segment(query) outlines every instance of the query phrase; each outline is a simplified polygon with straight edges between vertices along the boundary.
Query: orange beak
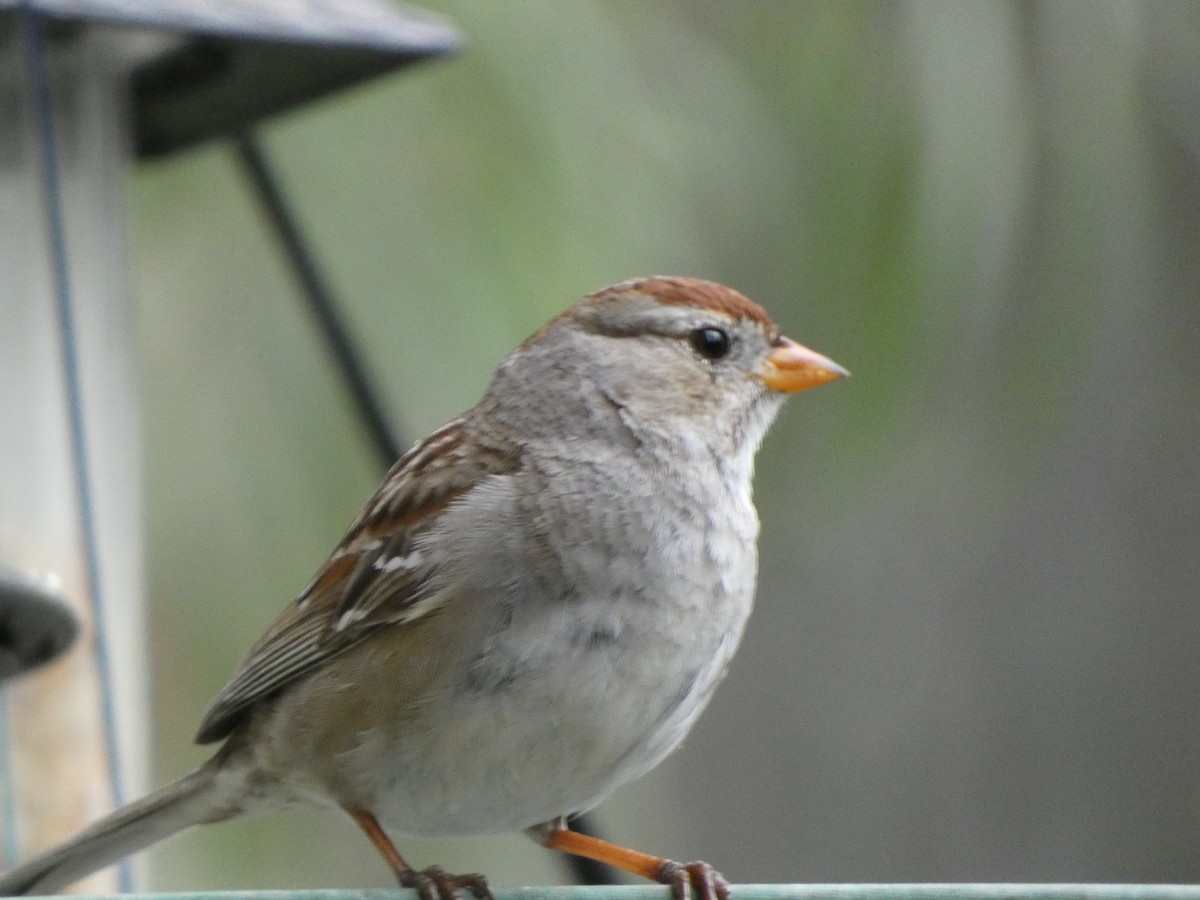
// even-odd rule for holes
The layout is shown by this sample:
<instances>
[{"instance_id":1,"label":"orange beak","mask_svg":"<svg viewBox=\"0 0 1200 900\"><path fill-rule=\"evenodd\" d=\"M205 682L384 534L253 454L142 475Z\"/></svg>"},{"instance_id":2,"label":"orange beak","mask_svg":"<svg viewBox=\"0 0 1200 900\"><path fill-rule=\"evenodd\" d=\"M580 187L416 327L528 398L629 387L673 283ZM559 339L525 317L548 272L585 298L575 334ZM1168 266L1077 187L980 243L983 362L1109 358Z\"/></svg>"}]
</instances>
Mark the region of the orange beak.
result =
<instances>
[{"instance_id":1,"label":"orange beak","mask_svg":"<svg viewBox=\"0 0 1200 900\"><path fill-rule=\"evenodd\" d=\"M798 392L849 376L849 372L828 358L782 336L777 339L774 347L765 359L765 367L761 374L762 381L771 390L788 393Z\"/></svg>"}]
</instances>

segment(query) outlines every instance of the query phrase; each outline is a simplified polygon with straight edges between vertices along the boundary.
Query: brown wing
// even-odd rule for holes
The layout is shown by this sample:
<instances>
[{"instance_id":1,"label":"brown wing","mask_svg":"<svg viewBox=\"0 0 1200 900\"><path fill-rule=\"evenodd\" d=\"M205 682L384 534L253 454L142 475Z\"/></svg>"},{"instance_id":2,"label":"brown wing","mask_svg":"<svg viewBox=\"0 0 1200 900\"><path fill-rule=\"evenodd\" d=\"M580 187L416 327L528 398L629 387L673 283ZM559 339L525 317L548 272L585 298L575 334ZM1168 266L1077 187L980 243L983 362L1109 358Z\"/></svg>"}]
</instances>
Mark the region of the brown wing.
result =
<instances>
[{"instance_id":1,"label":"brown wing","mask_svg":"<svg viewBox=\"0 0 1200 900\"><path fill-rule=\"evenodd\" d=\"M397 462L313 581L258 640L230 681L212 702L196 736L198 744L224 739L256 703L276 693L300 675L362 640L381 626L402 626L437 611L442 600L429 586L436 567L416 541L440 510L469 492L489 475L512 474L521 464L514 448L470 440L468 420L460 417L432 434Z\"/></svg>"}]
</instances>

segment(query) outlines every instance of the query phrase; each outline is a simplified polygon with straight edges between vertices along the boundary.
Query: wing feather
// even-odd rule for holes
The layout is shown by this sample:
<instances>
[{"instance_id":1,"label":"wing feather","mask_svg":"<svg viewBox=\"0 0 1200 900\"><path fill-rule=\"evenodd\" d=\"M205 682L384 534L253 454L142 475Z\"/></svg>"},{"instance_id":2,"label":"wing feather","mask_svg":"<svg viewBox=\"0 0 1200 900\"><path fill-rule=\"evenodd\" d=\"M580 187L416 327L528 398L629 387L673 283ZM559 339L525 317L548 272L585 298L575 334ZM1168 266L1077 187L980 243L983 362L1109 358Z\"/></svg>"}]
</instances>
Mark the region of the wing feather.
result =
<instances>
[{"instance_id":1,"label":"wing feather","mask_svg":"<svg viewBox=\"0 0 1200 900\"><path fill-rule=\"evenodd\" d=\"M250 651L230 681L211 704L196 735L197 743L207 743L227 737L257 703L277 693L299 676L353 646L383 626L401 627L436 612L442 603L431 585L437 566L420 544L420 536L449 504L466 496L488 476L513 474L521 467L516 448L473 440L468 417L460 417L427 437L398 461L308 587L287 607Z\"/></svg>"}]
</instances>

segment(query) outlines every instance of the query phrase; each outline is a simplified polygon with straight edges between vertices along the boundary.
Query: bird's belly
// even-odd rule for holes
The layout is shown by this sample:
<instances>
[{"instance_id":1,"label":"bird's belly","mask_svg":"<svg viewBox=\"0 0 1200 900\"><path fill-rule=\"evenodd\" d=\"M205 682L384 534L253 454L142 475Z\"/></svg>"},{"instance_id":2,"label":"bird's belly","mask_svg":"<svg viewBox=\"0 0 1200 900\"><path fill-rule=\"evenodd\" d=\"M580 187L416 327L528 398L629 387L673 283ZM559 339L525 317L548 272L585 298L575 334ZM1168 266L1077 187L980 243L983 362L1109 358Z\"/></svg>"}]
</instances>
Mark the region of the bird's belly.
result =
<instances>
[{"instance_id":1,"label":"bird's belly","mask_svg":"<svg viewBox=\"0 0 1200 900\"><path fill-rule=\"evenodd\" d=\"M674 634L624 633L619 640L600 628L584 641L552 640L530 655L528 635L513 638L523 653L509 653L501 642L478 662L466 682L444 688L447 694L407 717L402 730L378 730L364 735L351 755L376 760L373 812L396 833L428 836L477 834L520 829L593 807L615 788L651 769L680 743L709 700L741 633L741 621ZM569 615L577 624L578 608Z\"/></svg>"}]
</instances>

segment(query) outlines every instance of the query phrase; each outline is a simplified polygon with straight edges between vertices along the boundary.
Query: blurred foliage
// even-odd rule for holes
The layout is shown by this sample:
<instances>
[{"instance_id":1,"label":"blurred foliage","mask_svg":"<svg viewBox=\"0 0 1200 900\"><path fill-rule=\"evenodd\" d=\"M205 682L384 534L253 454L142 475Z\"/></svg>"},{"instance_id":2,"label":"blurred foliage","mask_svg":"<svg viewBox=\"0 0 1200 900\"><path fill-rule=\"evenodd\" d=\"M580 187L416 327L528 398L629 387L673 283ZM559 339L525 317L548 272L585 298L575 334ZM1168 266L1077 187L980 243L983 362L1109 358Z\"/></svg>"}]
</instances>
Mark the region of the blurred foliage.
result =
<instances>
[{"instance_id":1,"label":"blurred foliage","mask_svg":"<svg viewBox=\"0 0 1200 900\"><path fill-rule=\"evenodd\" d=\"M469 40L464 54L314 104L268 125L263 134L394 416L411 440L473 403L504 352L581 293L636 274L677 273L716 278L761 301L789 333L852 368L854 379L795 399L762 451L758 489L764 528L759 609L729 680L683 752L599 810L609 836L655 852L709 860L740 881L1197 880L1200 836L1200 603L1200 7L1193 2L590 2L441 3ZM379 473L226 147L217 144L140 169L134 196L146 414L147 505L160 779L200 761L191 728L251 641L306 581L374 486ZM291 815L197 831L158 854L156 885L167 888L388 884L372 848L336 816ZM518 836L476 841L402 845L417 863L488 872L499 885L558 879L553 858Z\"/></svg>"}]
</instances>

